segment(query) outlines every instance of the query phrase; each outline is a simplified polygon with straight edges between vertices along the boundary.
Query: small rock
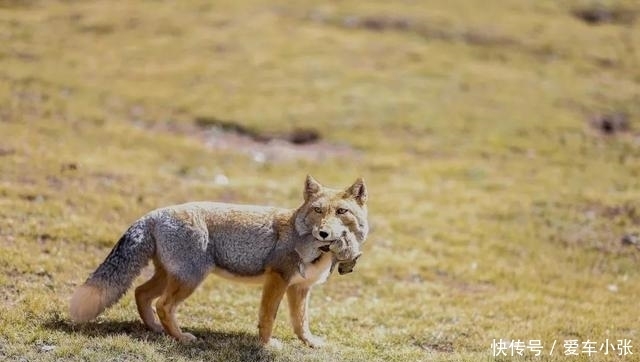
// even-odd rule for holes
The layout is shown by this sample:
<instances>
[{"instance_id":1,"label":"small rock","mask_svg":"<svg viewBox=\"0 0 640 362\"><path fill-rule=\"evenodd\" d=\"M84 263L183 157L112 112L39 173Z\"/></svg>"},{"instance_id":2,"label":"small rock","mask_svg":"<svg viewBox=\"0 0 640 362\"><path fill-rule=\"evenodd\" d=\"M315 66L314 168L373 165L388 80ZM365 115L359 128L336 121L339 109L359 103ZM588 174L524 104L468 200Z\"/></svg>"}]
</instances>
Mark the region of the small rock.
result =
<instances>
[{"instance_id":1,"label":"small rock","mask_svg":"<svg viewBox=\"0 0 640 362\"><path fill-rule=\"evenodd\" d=\"M253 161L260 164L264 164L266 161L266 155L262 152L256 151L252 153L252 155Z\"/></svg>"},{"instance_id":2,"label":"small rock","mask_svg":"<svg viewBox=\"0 0 640 362\"><path fill-rule=\"evenodd\" d=\"M68 162L70 163L63 163L60 168L61 172L68 171L74 171L78 169L78 167L77 163L73 162Z\"/></svg>"},{"instance_id":3,"label":"small rock","mask_svg":"<svg viewBox=\"0 0 640 362\"><path fill-rule=\"evenodd\" d=\"M607 287L607 289L611 292L615 293L618 292L618 286L614 284L609 284Z\"/></svg>"},{"instance_id":4,"label":"small rock","mask_svg":"<svg viewBox=\"0 0 640 362\"><path fill-rule=\"evenodd\" d=\"M228 185L229 183L229 178L223 174L217 174L214 178L214 183L217 185Z\"/></svg>"},{"instance_id":5,"label":"small rock","mask_svg":"<svg viewBox=\"0 0 640 362\"><path fill-rule=\"evenodd\" d=\"M624 245L635 245L637 246L640 242L640 236L637 234L625 234L621 239L621 243Z\"/></svg>"},{"instance_id":6,"label":"small rock","mask_svg":"<svg viewBox=\"0 0 640 362\"><path fill-rule=\"evenodd\" d=\"M56 347L57 346L51 345L47 345L45 344L40 346L40 351L43 352L48 352L53 351Z\"/></svg>"},{"instance_id":7,"label":"small rock","mask_svg":"<svg viewBox=\"0 0 640 362\"><path fill-rule=\"evenodd\" d=\"M601 114L594 116L591 120L591 126L603 134L608 135L612 135L617 133L626 132L630 130L630 122L628 117L626 114L619 112L615 113L605 114Z\"/></svg>"}]
</instances>

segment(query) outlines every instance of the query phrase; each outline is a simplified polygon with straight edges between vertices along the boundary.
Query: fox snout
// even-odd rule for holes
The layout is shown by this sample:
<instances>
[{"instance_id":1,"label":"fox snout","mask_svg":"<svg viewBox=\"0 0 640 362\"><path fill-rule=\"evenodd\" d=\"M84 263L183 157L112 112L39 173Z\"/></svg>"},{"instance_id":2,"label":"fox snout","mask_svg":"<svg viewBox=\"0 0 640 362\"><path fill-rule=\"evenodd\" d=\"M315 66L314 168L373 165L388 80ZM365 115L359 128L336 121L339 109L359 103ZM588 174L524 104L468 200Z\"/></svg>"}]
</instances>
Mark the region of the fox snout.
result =
<instances>
[{"instance_id":1,"label":"fox snout","mask_svg":"<svg viewBox=\"0 0 640 362\"><path fill-rule=\"evenodd\" d=\"M318 227L313 227L312 232L313 235L317 240L322 241L327 241L327 242L335 240L340 236L340 233L335 233L332 229L325 226L322 226Z\"/></svg>"}]
</instances>

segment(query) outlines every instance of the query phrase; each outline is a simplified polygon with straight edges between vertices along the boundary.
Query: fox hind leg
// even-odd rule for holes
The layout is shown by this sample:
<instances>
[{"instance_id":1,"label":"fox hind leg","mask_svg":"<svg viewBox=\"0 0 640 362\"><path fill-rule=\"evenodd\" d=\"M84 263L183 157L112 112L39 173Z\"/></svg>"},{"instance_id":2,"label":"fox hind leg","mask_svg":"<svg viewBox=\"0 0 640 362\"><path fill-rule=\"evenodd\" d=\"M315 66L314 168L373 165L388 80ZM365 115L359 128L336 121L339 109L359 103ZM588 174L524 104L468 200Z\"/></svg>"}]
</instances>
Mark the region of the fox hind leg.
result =
<instances>
[{"instance_id":1,"label":"fox hind leg","mask_svg":"<svg viewBox=\"0 0 640 362\"><path fill-rule=\"evenodd\" d=\"M167 286L167 272L157 263L155 263L155 274L146 282L135 289L135 296L138 312L145 325L152 330L159 333L163 333L163 327L157 320L152 305L153 300L160 296Z\"/></svg>"},{"instance_id":2,"label":"fox hind leg","mask_svg":"<svg viewBox=\"0 0 640 362\"><path fill-rule=\"evenodd\" d=\"M156 309L160 322L167 333L178 340L184 342L190 342L197 339L193 334L182 332L176 321L175 312L178 305L180 303L193 293L199 283L190 284L182 282L169 274L167 280L167 284L162 295L156 303Z\"/></svg>"}]
</instances>

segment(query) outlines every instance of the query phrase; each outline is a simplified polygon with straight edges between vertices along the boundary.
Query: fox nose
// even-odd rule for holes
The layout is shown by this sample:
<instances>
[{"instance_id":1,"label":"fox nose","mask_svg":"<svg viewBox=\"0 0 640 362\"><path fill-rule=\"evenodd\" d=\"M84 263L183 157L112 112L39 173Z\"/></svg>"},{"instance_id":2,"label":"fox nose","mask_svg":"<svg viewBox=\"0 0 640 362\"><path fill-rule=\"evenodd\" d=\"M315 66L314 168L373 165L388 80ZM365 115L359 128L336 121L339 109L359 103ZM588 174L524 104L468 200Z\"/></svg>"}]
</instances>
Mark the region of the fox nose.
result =
<instances>
[{"instance_id":1,"label":"fox nose","mask_svg":"<svg viewBox=\"0 0 640 362\"><path fill-rule=\"evenodd\" d=\"M325 231L321 231L317 234L319 234L319 236L323 238L324 239L325 239L330 235Z\"/></svg>"}]
</instances>

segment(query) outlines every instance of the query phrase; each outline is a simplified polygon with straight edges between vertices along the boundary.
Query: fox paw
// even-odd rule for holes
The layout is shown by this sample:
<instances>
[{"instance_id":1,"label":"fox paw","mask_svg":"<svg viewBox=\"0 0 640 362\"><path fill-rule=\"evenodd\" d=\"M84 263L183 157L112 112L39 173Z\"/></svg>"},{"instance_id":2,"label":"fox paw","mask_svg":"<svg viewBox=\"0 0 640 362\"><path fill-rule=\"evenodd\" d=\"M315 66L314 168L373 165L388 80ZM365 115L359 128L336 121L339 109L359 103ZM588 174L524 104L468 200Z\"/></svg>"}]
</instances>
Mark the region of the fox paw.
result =
<instances>
[{"instance_id":1,"label":"fox paw","mask_svg":"<svg viewBox=\"0 0 640 362\"><path fill-rule=\"evenodd\" d=\"M326 342L325 338L309 334L301 337L300 338L306 345L312 348L319 348L325 345L327 343Z\"/></svg>"},{"instance_id":2,"label":"fox paw","mask_svg":"<svg viewBox=\"0 0 640 362\"><path fill-rule=\"evenodd\" d=\"M281 341L275 338L270 338L268 342L267 343L263 343L265 347L270 348L268 349L281 350L283 347L283 345Z\"/></svg>"},{"instance_id":3,"label":"fox paw","mask_svg":"<svg viewBox=\"0 0 640 362\"><path fill-rule=\"evenodd\" d=\"M198 339L193 334L189 333L182 333L178 339L180 342L185 343L190 343L195 341Z\"/></svg>"},{"instance_id":4,"label":"fox paw","mask_svg":"<svg viewBox=\"0 0 640 362\"><path fill-rule=\"evenodd\" d=\"M156 333L160 333L160 334L164 333L164 329L161 324L160 324L156 322L154 323L147 324L147 327L152 331Z\"/></svg>"}]
</instances>

